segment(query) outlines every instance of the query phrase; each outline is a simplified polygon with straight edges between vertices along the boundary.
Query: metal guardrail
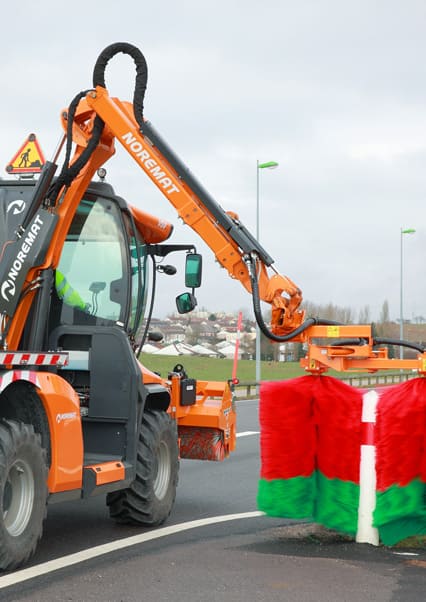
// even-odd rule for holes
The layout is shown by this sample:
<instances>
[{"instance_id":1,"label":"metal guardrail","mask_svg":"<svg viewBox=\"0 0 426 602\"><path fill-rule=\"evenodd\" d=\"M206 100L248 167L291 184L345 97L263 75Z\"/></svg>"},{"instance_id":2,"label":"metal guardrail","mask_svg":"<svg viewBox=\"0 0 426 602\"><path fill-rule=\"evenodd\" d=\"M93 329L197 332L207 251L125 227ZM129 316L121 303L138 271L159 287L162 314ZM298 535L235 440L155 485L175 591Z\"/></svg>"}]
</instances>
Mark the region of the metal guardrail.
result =
<instances>
[{"instance_id":1,"label":"metal guardrail","mask_svg":"<svg viewBox=\"0 0 426 602\"><path fill-rule=\"evenodd\" d=\"M354 387L365 387L380 386L400 383L418 377L417 372L402 372L389 372L377 374L378 373L349 375L342 378L340 380ZM257 393L258 383L255 381L247 381L234 385L234 392L237 397L248 399L257 397Z\"/></svg>"},{"instance_id":2,"label":"metal guardrail","mask_svg":"<svg viewBox=\"0 0 426 602\"><path fill-rule=\"evenodd\" d=\"M248 399L253 397L257 397L257 390L258 382L241 382L236 385L233 385L234 393L237 397L241 397L245 399Z\"/></svg>"},{"instance_id":3,"label":"metal guardrail","mask_svg":"<svg viewBox=\"0 0 426 602\"><path fill-rule=\"evenodd\" d=\"M399 371L394 373L391 372L387 373L376 374L354 375L346 377L342 380L348 384L355 387L369 387L379 385L383 385L396 384L410 380L419 376L417 372L403 372Z\"/></svg>"}]
</instances>

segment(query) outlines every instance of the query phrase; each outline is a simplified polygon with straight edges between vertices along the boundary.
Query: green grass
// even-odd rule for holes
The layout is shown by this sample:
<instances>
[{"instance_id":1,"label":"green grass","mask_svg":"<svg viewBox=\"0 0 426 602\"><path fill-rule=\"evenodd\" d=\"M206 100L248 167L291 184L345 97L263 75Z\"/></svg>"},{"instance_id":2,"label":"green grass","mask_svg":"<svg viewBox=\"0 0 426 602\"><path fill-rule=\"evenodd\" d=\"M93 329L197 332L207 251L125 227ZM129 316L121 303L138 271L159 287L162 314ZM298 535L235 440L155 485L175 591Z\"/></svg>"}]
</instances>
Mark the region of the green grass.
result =
<instances>
[{"instance_id":1,"label":"green grass","mask_svg":"<svg viewBox=\"0 0 426 602\"><path fill-rule=\"evenodd\" d=\"M189 377L201 380L224 381L232 378L233 360L227 359L208 358L200 356L170 356L142 353L139 358L146 367L166 378L168 374L176 364L182 364ZM285 380L307 374L298 362L285 362L261 361L261 381ZM237 375L241 383L248 382L255 382L255 360L238 360ZM367 373L359 372L338 372L330 370L325 374L341 379L346 379L350 376L358 376ZM383 374L387 371L378 371L377 374Z\"/></svg>"},{"instance_id":2,"label":"green grass","mask_svg":"<svg viewBox=\"0 0 426 602\"><path fill-rule=\"evenodd\" d=\"M175 365L179 363L183 365L189 377L201 380L210 380L223 381L232 378L233 360L229 359L221 359L190 356L162 356L154 354L142 353L139 359L146 367L155 372L160 373L162 377L167 377L168 372L172 370ZM282 380L299 376L305 374L305 371L301 368L297 362L266 362L261 362L261 372L262 380ZM255 360L239 360L237 370L237 376L241 382L255 382Z\"/></svg>"}]
</instances>

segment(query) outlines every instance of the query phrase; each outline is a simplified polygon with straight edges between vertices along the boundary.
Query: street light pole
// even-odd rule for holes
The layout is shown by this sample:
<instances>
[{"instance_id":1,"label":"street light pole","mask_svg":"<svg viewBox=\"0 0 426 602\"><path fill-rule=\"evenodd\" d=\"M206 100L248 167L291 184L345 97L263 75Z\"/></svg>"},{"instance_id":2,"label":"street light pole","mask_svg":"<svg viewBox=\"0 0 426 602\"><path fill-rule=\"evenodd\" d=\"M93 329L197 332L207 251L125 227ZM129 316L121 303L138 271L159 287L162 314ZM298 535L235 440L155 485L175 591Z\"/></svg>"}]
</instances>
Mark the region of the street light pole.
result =
<instances>
[{"instance_id":1,"label":"street light pole","mask_svg":"<svg viewBox=\"0 0 426 602\"><path fill-rule=\"evenodd\" d=\"M257 169L256 170L256 239L260 242L260 216L259 212L260 182L259 173L260 169L272 169L278 167L278 162L272 161L261 163L257 160L256 165ZM256 367L256 378L258 393L259 395L259 386L261 378L261 333L259 325L256 323L255 357Z\"/></svg>"},{"instance_id":2,"label":"street light pole","mask_svg":"<svg viewBox=\"0 0 426 602\"><path fill-rule=\"evenodd\" d=\"M416 230L412 228L402 229L401 227L400 232L400 340L403 340L403 325L404 321L403 314L403 238L404 234L412 234L416 232ZM403 359L403 348L404 347L400 346L400 359Z\"/></svg>"}]
</instances>

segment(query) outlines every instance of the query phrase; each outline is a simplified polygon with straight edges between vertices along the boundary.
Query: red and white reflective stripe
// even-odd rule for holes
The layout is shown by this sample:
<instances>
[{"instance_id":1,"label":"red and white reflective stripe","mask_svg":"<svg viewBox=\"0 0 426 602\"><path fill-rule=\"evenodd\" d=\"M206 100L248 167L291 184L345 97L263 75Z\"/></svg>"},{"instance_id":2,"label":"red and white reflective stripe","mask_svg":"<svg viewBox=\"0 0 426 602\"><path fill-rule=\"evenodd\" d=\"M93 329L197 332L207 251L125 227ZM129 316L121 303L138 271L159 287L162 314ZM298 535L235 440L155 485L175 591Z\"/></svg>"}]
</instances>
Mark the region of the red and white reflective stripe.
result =
<instances>
[{"instance_id":1,"label":"red and white reflective stripe","mask_svg":"<svg viewBox=\"0 0 426 602\"><path fill-rule=\"evenodd\" d=\"M0 365L21 365L44 366L64 366L68 364L68 353L39 353L17 352L0 352Z\"/></svg>"},{"instance_id":2,"label":"red and white reflective stripe","mask_svg":"<svg viewBox=\"0 0 426 602\"><path fill-rule=\"evenodd\" d=\"M370 390L363 393L361 424L360 475L360 486L358 512L358 521L356 537L356 541L360 543L368 543L374 545L379 545L379 534L377 528L373 527L373 514L376 502L376 469L375 462L376 458L375 439L375 435L376 411L379 398L378 392L374 390Z\"/></svg>"},{"instance_id":3,"label":"red and white reflective stripe","mask_svg":"<svg viewBox=\"0 0 426 602\"><path fill-rule=\"evenodd\" d=\"M34 384L38 387L37 372L26 370L8 370L0 374L0 393L11 383L19 380L23 380Z\"/></svg>"}]
</instances>

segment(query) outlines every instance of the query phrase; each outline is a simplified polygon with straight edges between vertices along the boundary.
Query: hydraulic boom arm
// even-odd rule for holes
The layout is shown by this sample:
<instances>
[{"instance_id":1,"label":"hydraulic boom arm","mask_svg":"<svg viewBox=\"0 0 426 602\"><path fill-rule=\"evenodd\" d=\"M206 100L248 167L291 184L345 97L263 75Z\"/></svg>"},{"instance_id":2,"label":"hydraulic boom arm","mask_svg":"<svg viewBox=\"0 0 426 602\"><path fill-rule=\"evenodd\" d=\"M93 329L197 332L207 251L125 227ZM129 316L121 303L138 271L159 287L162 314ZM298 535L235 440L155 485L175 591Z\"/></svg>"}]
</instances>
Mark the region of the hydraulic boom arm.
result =
<instances>
[{"instance_id":1,"label":"hydraulic boom arm","mask_svg":"<svg viewBox=\"0 0 426 602\"><path fill-rule=\"evenodd\" d=\"M274 260L245 227L235 213L225 211L203 187L143 115L143 103L147 79L147 68L144 56L136 47L126 43L118 43L107 47L98 58L93 73L93 88L79 94L72 102L68 111L62 114L63 126L67 134L67 147L65 163L56 182L50 189L43 205L61 217L54 233L54 242L46 256L43 267L56 267L64 238L79 201L96 170L115 153L114 145L117 140L175 208L180 218L196 232L212 250L218 262L252 294L255 317L263 333L275 342L296 340L309 342L309 352L304 365L308 371L318 372L330 366L346 370L355 358L357 365L387 367L387 349L374 350L377 343L388 343L373 338L370 326L359 327L339 326L334 322L312 318L305 320L305 313L300 307L302 300L301 289L288 278L278 273L273 266ZM133 104L111 97L106 89L104 76L107 64L112 57L121 52L132 56L136 66L136 78ZM272 309L271 326L264 324L260 308L260 300L269 303ZM316 346L316 338L334 338L330 346ZM423 349L418 349L422 354L419 358L420 371L426 371L426 358ZM14 322L19 324L19 313L25 311L24 303L14 317ZM70 159L72 142L76 145L74 156ZM351 337L341 344L337 341L341 337Z\"/></svg>"},{"instance_id":2,"label":"hydraulic boom arm","mask_svg":"<svg viewBox=\"0 0 426 602\"><path fill-rule=\"evenodd\" d=\"M374 339L370 326L341 326L333 322L311 318L304 321L305 313L300 307L302 294L298 286L287 277L280 274L272 267L274 260L244 226L235 213L225 211L196 179L143 115L143 100L146 86L147 70L145 59L137 48L125 44L117 44L106 48L101 54L94 68L94 89L87 94L85 102L93 111L93 117L100 118L106 125L107 135L116 138L173 205L183 221L196 231L211 249L219 263L252 294L255 317L262 332L276 342L295 340L307 341L309 350L303 364L308 371L319 372L331 367L341 370L396 367L395 362L388 359L387 348L376 349L377 345L389 343L385 340ZM137 73L133 105L110 97L106 89L104 75L107 62L118 52L129 53L135 61ZM260 308L260 300L270 303L272 310L270 328L264 323ZM418 370L423 373L426 369L426 357L423 349L417 348L422 353L415 362ZM319 337L323 339L332 339L329 345L316 345ZM339 343L340 337L351 337L343 343Z\"/></svg>"},{"instance_id":3,"label":"hydraulic boom arm","mask_svg":"<svg viewBox=\"0 0 426 602\"><path fill-rule=\"evenodd\" d=\"M225 212L170 149L148 121L144 121L140 129L132 114L132 106L108 95L107 89L97 86L86 98L87 103L105 122L115 138L119 141L175 208L180 218L196 232L212 250L217 260L228 272L231 277L239 280L248 291L252 292L249 263L255 262L260 299L271 304L273 309L275 326L280 328L280 332L290 332L300 325L303 319L303 313L298 309L302 299L301 291L291 280L273 271L272 275L267 272L274 261L244 226L235 214Z\"/></svg>"},{"instance_id":4,"label":"hydraulic boom arm","mask_svg":"<svg viewBox=\"0 0 426 602\"><path fill-rule=\"evenodd\" d=\"M140 51L127 44L116 44L107 48L101 53L94 70L94 89L88 92L85 99L80 102L74 120L77 127L72 130L81 138L81 131L91 132L95 118L100 118L105 125L100 141L105 137L107 145L112 138L117 139L174 207L180 218L196 232L212 250L217 260L228 272L231 277L239 280L248 291L253 294L253 284L257 289L258 299L269 303L272 308L272 330L277 335L287 335L301 326L305 313L299 309L302 298L301 290L289 278L278 273L272 266L274 260L245 227L235 213L225 211L196 179L148 121L143 116L143 97L146 85L146 62ZM104 80L104 73L107 62L118 52L130 53L136 64L137 73L134 105L109 96Z\"/></svg>"}]
</instances>

